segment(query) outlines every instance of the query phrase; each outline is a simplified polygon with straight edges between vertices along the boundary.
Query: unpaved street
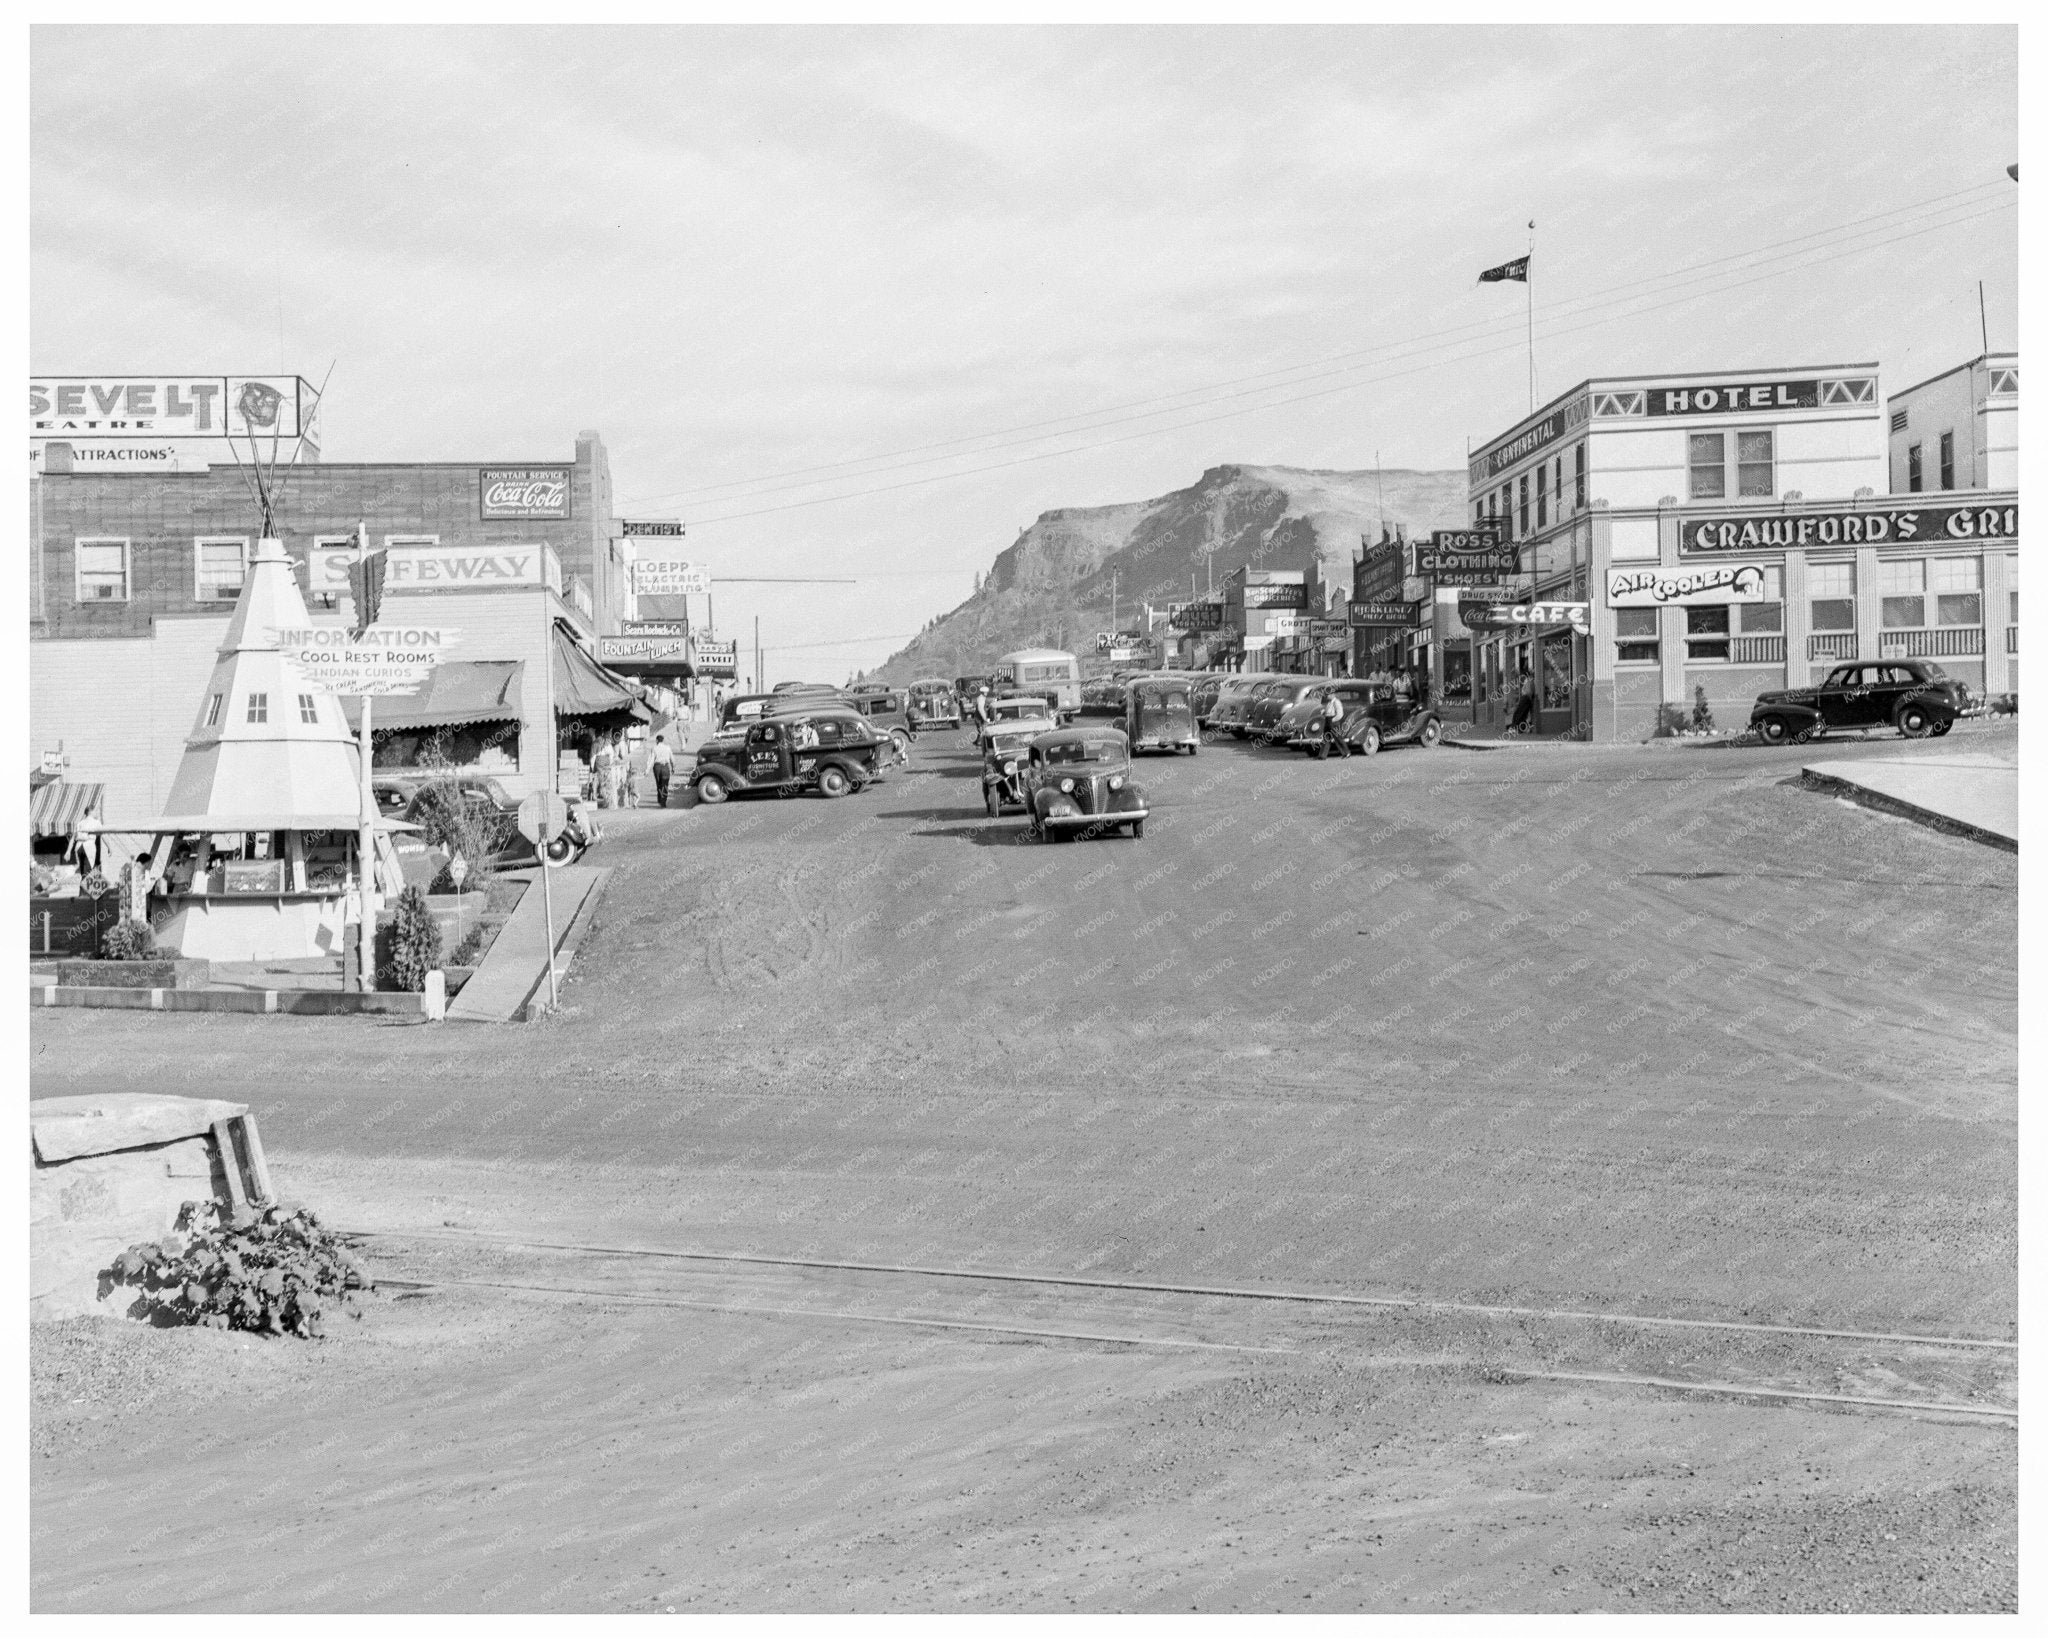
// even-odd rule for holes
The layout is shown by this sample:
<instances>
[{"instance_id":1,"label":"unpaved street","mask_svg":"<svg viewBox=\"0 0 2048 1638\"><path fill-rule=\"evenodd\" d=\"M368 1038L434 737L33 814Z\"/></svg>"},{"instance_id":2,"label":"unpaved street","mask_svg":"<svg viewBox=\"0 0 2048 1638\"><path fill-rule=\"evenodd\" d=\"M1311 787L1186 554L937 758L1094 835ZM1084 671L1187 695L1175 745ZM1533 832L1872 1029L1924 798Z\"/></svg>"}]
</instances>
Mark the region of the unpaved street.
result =
<instances>
[{"instance_id":1,"label":"unpaved street","mask_svg":"<svg viewBox=\"0 0 2048 1638\"><path fill-rule=\"evenodd\" d=\"M986 821L973 760L944 736L868 794L620 816L599 855L618 869L556 1016L522 1029L39 1010L33 1031L38 1094L139 1087L251 1102L286 1192L361 1231L391 1287L362 1324L317 1347L82 1323L38 1332L35 1591L37 1608L1451 1609L2013 1607L2014 1436L2006 1420L1583 1380L1623 1375L1987 1409L2014 1403L2011 1352L1735 1330L1740 1324L2000 1343L2015 1337L2015 858L1794 788L1799 752L1740 749L1412 751L1330 764L1226 742L1142 768L1156 805L1145 839L1021 846L1022 820ZM1426 1299L1429 1309L1324 1310L1130 1286ZM1921 756L2011 748L2011 726L1971 725ZM675 1263L538 1244L778 1258ZM1102 1284L977 1284L963 1270ZM1574 1317L1716 1321L1691 1331Z\"/></svg>"}]
</instances>

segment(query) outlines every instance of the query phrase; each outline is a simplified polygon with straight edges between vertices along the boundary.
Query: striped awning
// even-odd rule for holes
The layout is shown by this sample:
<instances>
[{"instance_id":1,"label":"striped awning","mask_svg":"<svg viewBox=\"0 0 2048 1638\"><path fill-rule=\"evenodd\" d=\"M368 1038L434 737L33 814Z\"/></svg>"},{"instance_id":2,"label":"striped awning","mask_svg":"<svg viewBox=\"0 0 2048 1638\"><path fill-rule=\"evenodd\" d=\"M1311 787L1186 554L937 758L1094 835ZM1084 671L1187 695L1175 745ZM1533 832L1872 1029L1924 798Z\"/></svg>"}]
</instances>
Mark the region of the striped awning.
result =
<instances>
[{"instance_id":1,"label":"striped awning","mask_svg":"<svg viewBox=\"0 0 2048 1638\"><path fill-rule=\"evenodd\" d=\"M79 822L97 816L103 796L103 783L76 783L60 780L53 780L32 791L31 812L32 835L39 838L67 837L77 833Z\"/></svg>"}]
</instances>

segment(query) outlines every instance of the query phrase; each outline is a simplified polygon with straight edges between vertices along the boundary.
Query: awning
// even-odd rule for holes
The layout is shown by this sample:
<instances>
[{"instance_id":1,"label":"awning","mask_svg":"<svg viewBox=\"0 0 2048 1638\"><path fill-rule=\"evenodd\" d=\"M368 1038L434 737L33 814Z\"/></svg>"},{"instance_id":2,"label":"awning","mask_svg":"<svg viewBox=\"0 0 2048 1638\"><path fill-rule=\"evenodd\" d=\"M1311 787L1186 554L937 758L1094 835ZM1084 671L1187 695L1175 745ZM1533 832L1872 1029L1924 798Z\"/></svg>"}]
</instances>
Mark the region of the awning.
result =
<instances>
[{"instance_id":1,"label":"awning","mask_svg":"<svg viewBox=\"0 0 2048 1638\"><path fill-rule=\"evenodd\" d=\"M429 672L426 683L415 694L378 697L372 723L377 732L493 722L521 721L523 661L511 660L445 661ZM349 696L343 706L352 728L359 724L359 701Z\"/></svg>"},{"instance_id":2,"label":"awning","mask_svg":"<svg viewBox=\"0 0 2048 1638\"><path fill-rule=\"evenodd\" d=\"M89 833L113 835L189 834L232 834L275 831L357 831L360 827L360 816L354 811L342 813L251 812L247 813L171 815L140 821L111 824L87 820L80 828ZM418 830L419 825L378 815L372 821L373 830L397 833Z\"/></svg>"},{"instance_id":3,"label":"awning","mask_svg":"<svg viewBox=\"0 0 2048 1638\"><path fill-rule=\"evenodd\" d=\"M78 833L81 822L96 818L105 789L102 783L75 783L52 779L32 792L31 827L33 837L44 838L70 836Z\"/></svg>"},{"instance_id":4,"label":"awning","mask_svg":"<svg viewBox=\"0 0 2048 1638\"><path fill-rule=\"evenodd\" d=\"M557 626L554 632L554 672L555 712L558 717L596 718L615 715L623 719L651 722L654 716L624 678L602 666Z\"/></svg>"}]
</instances>

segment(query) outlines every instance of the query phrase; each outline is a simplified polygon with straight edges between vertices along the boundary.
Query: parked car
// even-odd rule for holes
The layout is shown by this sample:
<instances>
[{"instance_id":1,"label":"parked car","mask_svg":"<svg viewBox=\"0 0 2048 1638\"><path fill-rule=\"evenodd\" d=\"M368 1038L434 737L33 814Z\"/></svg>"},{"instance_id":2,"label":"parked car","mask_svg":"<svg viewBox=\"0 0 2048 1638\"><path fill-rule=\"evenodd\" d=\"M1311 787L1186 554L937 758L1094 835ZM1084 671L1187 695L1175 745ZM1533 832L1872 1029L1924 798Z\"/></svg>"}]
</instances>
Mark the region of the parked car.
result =
<instances>
[{"instance_id":1,"label":"parked car","mask_svg":"<svg viewBox=\"0 0 2048 1638\"><path fill-rule=\"evenodd\" d=\"M915 738L917 726L908 715L906 695L892 690L872 688L857 688L846 691L846 702L895 743L898 760L907 761L910 744Z\"/></svg>"},{"instance_id":2,"label":"parked car","mask_svg":"<svg viewBox=\"0 0 2048 1638\"><path fill-rule=\"evenodd\" d=\"M1968 714L1972 706L1967 685L1950 676L1938 664L1918 658L1852 662L1834 667L1817 687L1764 692L1755 699L1749 726L1769 745L1803 740L1837 729L1865 729L1890 725L1909 738L1946 735L1958 717Z\"/></svg>"},{"instance_id":3,"label":"parked car","mask_svg":"<svg viewBox=\"0 0 2048 1638\"><path fill-rule=\"evenodd\" d=\"M1325 680L1317 677L1295 675L1285 677L1263 684L1254 692L1245 720L1249 736L1265 744L1283 743L1279 724L1284 713Z\"/></svg>"},{"instance_id":4,"label":"parked car","mask_svg":"<svg viewBox=\"0 0 2048 1638\"><path fill-rule=\"evenodd\" d=\"M977 734L977 744L985 748L990 733L1028 729L1034 734L1047 732L1059 725L1052 706L1040 695L1016 694L993 699L989 705L990 721Z\"/></svg>"},{"instance_id":5,"label":"parked car","mask_svg":"<svg viewBox=\"0 0 2048 1638\"><path fill-rule=\"evenodd\" d=\"M1149 809L1144 790L1133 781L1128 741L1119 730L1091 726L1057 730L1037 736L1030 744L1025 772L1025 788L1030 829L1034 837L1064 841L1076 834L1097 835L1124 828L1135 838L1141 838Z\"/></svg>"},{"instance_id":6,"label":"parked car","mask_svg":"<svg viewBox=\"0 0 2048 1638\"><path fill-rule=\"evenodd\" d=\"M996 726L982 736L983 758L982 782L984 806L990 818L998 818L1008 811L1028 806L1026 783L1030 745L1050 727L1040 720Z\"/></svg>"},{"instance_id":7,"label":"parked car","mask_svg":"<svg viewBox=\"0 0 2048 1638\"><path fill-rule=\"evenodd\" d=\"M1409 743L1432 749L1442 741L1442 722L1438 710L1402 683L1372 682L1364 685L1368 691L1363 701L1348 710L1341 727L1342 738L1352 750L1372 756L1384 746ZM1311 748L1311 755L1322 755L1320 746Z\"/></svg>"},{"instance_id":8,"label":"parked car","mask_svg":"<svg viewBox=\"0 0 2048 1638\"><path fill-rule=\"evenodd\" d=\"M1227 731L1240 740L1247 737L1246 717L1256 690L1265 683L1278 680L1278 674L1258 672L1232 674L1225 679L1213 706L1208 727Z\"/></svg>"},{"instance_id":9,"label":"parked car","mask_svg":"<svg viewBox=\"0 0 2048 1638\"><path fill-rule=\"evenodd\" d=\"M1192 683L1190 702L1192 712L1199 727L1206 729L1210 727L1210 714L1222 688L1228 679L1227 674L1219 673L1202 674Z\"/></svg>"},{"instance_id":10,"label":"parked car","mask_svg":"<svg viewBox=\"0 0 2048 1638\"><path fill-rule=\"evenodd\" d=\"M1191 707L1188 679L1180 676L1167 674L1137 677L1125 685L1122 724L1133 755L1151 749L1173 754L1185 750L1189 755L1198 754L1200 735Z\"/></svg>"},{"instance_id":11,"label":"parked car","mask_svg":"<svg viewBox=\"0 0 2048 1638\"><path fill-rule=\"evenodd\" d=\"M962 722L961 703L952 683L943 678L926 678L913 681L907 690L906 709L916 729L958 728Z\"/></svg>"},{"instance_id":12,"label":"parked car","mask_svg":"<svg viewBox=\"0 0 2048 1638\"><path fill-rule=\"evenodd\" d=\"M849 710L799 713L750 723L740 738L713 740L700 747L689 779L700 802L714 805L734 794L765 790L792 795L811 788L832 799L858 790L879 776L886 736L875 731L858 713Z\"/></svg>"}]
</instances>

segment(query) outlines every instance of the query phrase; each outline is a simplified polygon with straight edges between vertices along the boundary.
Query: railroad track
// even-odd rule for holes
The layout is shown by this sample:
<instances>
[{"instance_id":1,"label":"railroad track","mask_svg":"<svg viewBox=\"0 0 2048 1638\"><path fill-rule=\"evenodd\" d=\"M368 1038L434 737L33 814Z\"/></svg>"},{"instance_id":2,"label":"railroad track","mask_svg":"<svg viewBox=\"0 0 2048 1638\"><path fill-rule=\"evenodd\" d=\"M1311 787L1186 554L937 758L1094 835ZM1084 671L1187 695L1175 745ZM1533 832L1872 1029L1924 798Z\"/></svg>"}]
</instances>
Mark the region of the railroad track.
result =
<instances>
[{"instance_id":1,"label":"railroad track","mask_svg":"<svg viewBox=\"0 0 2048 1638\"><path fill-rule=\"evenodd\" d=\"M469 1288L522 1295L970 1334L1012 1340L1250 1355L1339 1355L1393 1368L1445 1368L1488 1381L1536 1380L2017 1425L2017 1343L2002 1339L1378 1295L1119 1279L1025 1271L796 1257L552 1240L444 1229L358 1231L351 1237L373 1244L381 1283L418 1289Z\"/></svg>"}]
</instances>

